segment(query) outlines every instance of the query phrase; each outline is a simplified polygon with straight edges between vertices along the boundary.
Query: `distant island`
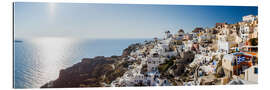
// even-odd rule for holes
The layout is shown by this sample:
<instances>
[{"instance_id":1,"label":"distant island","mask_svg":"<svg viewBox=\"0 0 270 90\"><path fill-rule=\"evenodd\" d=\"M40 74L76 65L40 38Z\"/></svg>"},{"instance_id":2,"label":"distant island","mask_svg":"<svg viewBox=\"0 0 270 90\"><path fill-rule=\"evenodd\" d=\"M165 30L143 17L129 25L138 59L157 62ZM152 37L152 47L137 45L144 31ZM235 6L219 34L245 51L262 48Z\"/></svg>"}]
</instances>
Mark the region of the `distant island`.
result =
<instances>
[{"instance_id":1,"label":"distant island","mask_svg":"<svg viewBox=\"0 0 270 90\"><path fill-rule=\"evenodd\" d=\"M79 87L114 87L137 86L180 86L203 85L231 85L254 84L258 83L258 27L258 20L257 16L251 15L243 16L243 21L234 24L222 23L216 23L215 27L211 28L196 27L192 32L186 33L183 29L179 29L176 34L172 34L169 30L164 32L164 38L153 38L153 40L140 43L133 44L124 49L122 55L109 57L99 56L92 58L84 58L78 63L68 68L60 70L59 77L55 80L47 83L40 88L56 88Z\"/></svg>"}]
</instances>

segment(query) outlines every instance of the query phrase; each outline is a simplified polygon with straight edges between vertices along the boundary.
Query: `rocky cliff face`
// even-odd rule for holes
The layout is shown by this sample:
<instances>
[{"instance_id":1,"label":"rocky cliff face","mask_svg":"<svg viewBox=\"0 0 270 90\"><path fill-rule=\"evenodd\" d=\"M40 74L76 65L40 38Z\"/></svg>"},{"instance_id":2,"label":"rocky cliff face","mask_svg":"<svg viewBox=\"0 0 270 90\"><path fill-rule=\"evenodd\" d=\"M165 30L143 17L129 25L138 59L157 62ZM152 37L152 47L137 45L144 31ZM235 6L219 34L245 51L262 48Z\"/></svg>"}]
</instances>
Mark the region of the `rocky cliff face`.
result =
<instances>
[{"instance_id":1,"label":"rocky cliff face","mask_svg":"<svg viewBox=\"0 0 270 90\"><path fill-rule=\"evenodd\" d=\"M55 80L45 84L46 85L41 86L41 88L56 88L75 87L104 87L111 83L114 80L119 77L123 75L127 70L128 65L132 64L134 62L130 62L126 61L127 56L134 50L139 47L139 44L134 44L132 45L131 45L123 51L123 55L121 56L114 56L108 57L98 56L94 58L86 58L82 59L82 61L68 68L61 70L58 79Z\"/></svg>"},{"instance_id":2,"label":"rocky cliff face","mask_svg":"<svg viewBox=\"0 0 270 90\"><path fill-rule=\"evenodd\" d=\"M129 48L124 49L122 55L122 57L128 57L126 56L130 55L131 52L136 50L136 49L141 47L142 45L138 43L134 44L132 44L127 47Z\"/></svg>"},{"instance_id":3,"label":"rocky cliff face","mask_svg":"<svg viewBox=\"0 0 270 90\"><path fill-rule=\"evenodd\" d=\"M188 51L186 52L182 52L181 55L182 55L181 58L171 58L170 62L171 61L172 61L172 65L171 66L170 64L168 69L164 71L165 70L160 70L161 72L160 71L161 75L161 78L165 78L168 79L169 82L173 84L171 85L182 85L183 81L187 81L187 80L192 78L188 78L192 75L193 75L194 71L190 70L189 69L188 65L193 61L195 55L192 51ZM165 63L161 65L159 66L161 66L165 64L167 63Z\"/></svg>"}]
</instances>

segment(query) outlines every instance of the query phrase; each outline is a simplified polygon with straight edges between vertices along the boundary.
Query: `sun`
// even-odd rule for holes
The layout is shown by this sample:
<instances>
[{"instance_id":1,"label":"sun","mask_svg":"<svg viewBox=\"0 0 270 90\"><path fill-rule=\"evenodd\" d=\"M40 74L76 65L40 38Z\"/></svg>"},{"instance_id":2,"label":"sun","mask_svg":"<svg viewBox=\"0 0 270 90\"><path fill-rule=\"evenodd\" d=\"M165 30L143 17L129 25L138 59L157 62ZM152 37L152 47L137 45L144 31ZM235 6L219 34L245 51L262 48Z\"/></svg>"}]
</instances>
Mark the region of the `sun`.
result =
<instances>
[{"instance_id":1,"label":"sun","mask_svg":"<svg viewBox=\"0 0 270 90\"><path fill-rule=\"evenodd\" d=\"M56 3L51 2L49 3L48 4L48 13L49 21L52 23L53 22L55 18L54 18L56 13L55 9L56 11Z\"/></svg>"},{"instance_id":2,"label":"sun","mask_svg":"<svg viewBox=\"0 0 270 90\"><path fill-rule=\"evenodd\" d=\"M54 14L55 12L55 3L49 3L48 8L49 6L49 12L50 14Z\"/></svg>"}]
</instances>

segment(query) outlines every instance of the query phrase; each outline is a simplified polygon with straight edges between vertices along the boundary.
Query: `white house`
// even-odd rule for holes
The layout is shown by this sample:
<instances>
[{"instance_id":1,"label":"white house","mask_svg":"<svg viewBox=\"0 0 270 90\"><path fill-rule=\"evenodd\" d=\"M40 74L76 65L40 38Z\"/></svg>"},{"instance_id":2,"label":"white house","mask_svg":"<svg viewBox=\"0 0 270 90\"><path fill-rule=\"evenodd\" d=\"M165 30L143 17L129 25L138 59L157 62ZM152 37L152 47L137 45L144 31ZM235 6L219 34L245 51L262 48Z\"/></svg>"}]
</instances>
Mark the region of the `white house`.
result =
<instances>
[{"instance_id":1,"label":"white house","mask_svg":"<svg viewBox=\"0 0 270 90\"><path fill-rule=\"evenodd\" d=\"M240 25L240 31L239 29L240 37L241 37L243 41L246 41L248 38L250 30L249 26L245 24L246 25Z\"/></svg>"},{"instance_id":2,"label":"white house","mask_svg":"<svg viewBox=\"0 0 270 90\"><path fill-rule=\"evenodd\" d=\"M226 76L230 78L232 77L234 73L233 68L233 63L235 58L234 55L230 54L227 54L223 56L222 62L222 66L224 70Z\"/></svg>"},{"instance_id":3,"label":"white house","mask_svg":"<svg viewBox=\"0 0 270 90\"><path fill-rule=\"evenodd\" d=\"M156 54L157 53L159 55L163 55L168 49L169 51L169 45L167 44L159 44L155 46L153 46L155 47L150 50L150 55Z\"/></svg>"},{"instance_id":4,"label":"white house","mask_svg":"<svg viewBox=\"0 0 270 90\"><path fill-rule=\"evenodd\" d=\"M157 71L158 70L158 66L163 63L164 63L165 59L166 58L154 57L147 57L147 70L148 72Z\"/></svg>"},{"instance_id":5,"label":"white house","mask_svg":"<svg viewBox=\"0 0 270 90\"><path fill-rule=\"evenodd\" d=\"M246 15L248 16L243 16L242 19L244 22L251 22L255 20L256 20L256 16L252 15Z\"/></svg>"},{"instance_id":6,"label":"white house","mask_svg":"<svg viewBox=\"0 0 270 90\"><path fill-rule=\"evenodd\" d=\"M252 38L258 38L258 27L255 27L253 31Z\"/></svg>"},{"instance_id":7,"label":"white house","mask_svg":"<svg viewBox=\"0 0 270 90\"><path fill-rule=\"evenodd\" d=\"M258 82L258 66L256 65L257 66L253 66L245 70L244 69L245 75L245 76L244 80L256 83Z\"/></svg>"},{"instance_id":8,"label":"white house","mask_svg":"<svg viewBox=\"0 0 270 90\"><path fill-rule=\"evenodd\" d=\"M193 42L190 40L186 41L182 41L184 42L184 46L183 47L185 51L188 51L192 49Z\"/></svg>"},{"instance_id":9,"label":"white house","mask_svg":"<svg viewBox=\"0 0 270 90\"><path fill-rule=\"evenodd\" d=\"M165 31L165 39L167 39L173 36L172 35L170 32L171 31Z\"/></svg>"},{"instance_id":10,"label":"white house","mask_svg":"<svg viewBox=\"0 0 270 90\"><path fill-rule=\"evenodd\" d=\"M230 47L229 46L229 42L227 41L222 40L218 40L218 51L224 53L229 53Z\"/></svg>"}]
</instances>

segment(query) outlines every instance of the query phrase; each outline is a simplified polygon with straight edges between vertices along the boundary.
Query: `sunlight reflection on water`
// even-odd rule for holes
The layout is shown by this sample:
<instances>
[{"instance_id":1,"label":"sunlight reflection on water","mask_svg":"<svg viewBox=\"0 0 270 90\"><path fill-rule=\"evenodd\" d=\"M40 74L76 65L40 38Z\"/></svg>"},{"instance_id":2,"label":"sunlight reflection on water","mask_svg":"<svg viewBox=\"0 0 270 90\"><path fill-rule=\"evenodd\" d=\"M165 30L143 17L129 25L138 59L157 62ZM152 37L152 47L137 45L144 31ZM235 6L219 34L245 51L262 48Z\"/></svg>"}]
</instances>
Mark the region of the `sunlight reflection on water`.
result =
<instances>
[{"instance_id":1,"label":"sunlight reflection on water","mask_svg":"<svg viewBox=\"0 0 270 90\"><path fill-rule=\"evenodd\" d=\"M72 64L70 60L71 60L73 52L72 51L72 47L73 47L80 41L75 39L67 38L36 38L34 39L28 40L22 43L27 45L29 47L27 47L20 51L22 53L17 53L17 54L26 53L30 53L22 56L24 57L17 57L18 58L23 61L14 64L23 64L21 65L15 65L15 69L17 69L16 66L20 66L23 68L27 68L29 69L24 69L20 70L20 69L17 71L24 74L22 79L28 82L23 85L25 87L33 87L40 86L51 80L54 80L58 78L59 72L60 69L64 69ZM18 60L17 58L15 62L19 61ZM24 50L28 48L30 50ZM15 73L15 78L16 76L16 71ZM16 58L16 53L15 52L15 56ZM16 48L15 51L17 51ZM15 85L16 87L16 82Z\"/></svg>"},{"instance_id":2,"label":"sunlight reflection on water","mask_svg":"<svg viewBox=\"0 0 270 90\"><path fill-rule=\"evenodd\" d=\"M123 49L127 47L131 44L137 42L141 42L146 39L102 39L98 40L94 39L85 39L63 38L53 38L39 38L23 40L23 43L14 43L14 82L15 80L14 87L17 88L38 88L48 82L57 79L59 74L60 70L71 66L76 63L80 62L82 58L92 58L96 56L102 56L121 55Z\"/></svg>"}]
</instances>

